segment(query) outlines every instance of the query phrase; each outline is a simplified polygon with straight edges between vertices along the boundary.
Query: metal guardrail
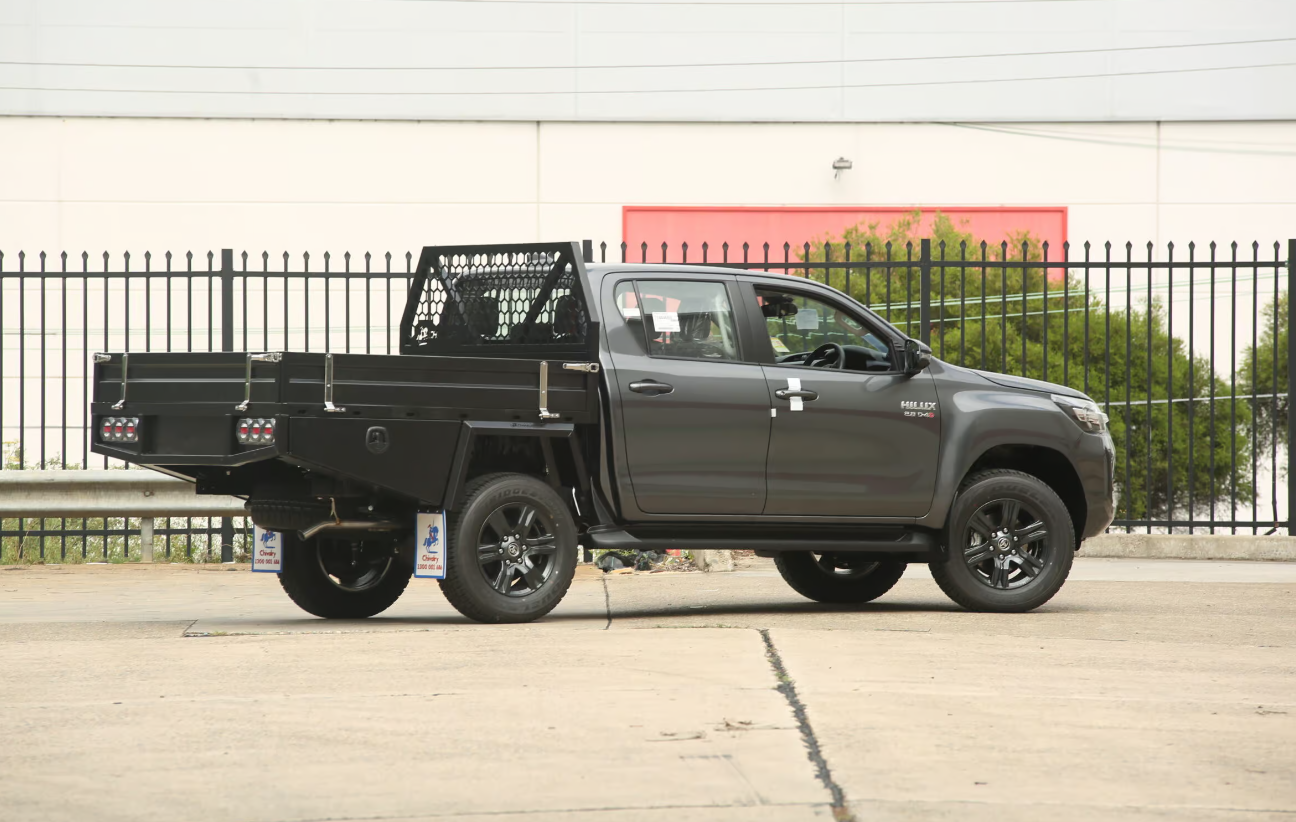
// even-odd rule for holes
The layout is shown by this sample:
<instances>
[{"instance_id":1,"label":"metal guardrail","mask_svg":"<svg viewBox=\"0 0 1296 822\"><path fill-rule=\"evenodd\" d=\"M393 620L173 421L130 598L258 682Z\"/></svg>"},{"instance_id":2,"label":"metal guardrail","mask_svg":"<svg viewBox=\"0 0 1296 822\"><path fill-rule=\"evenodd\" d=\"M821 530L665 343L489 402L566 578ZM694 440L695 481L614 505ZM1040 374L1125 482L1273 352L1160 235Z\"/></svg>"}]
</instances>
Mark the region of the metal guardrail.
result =
<instances>
[{"instance_id":1,"label":"metal guardrail","mask_svg":"<svg viewBox=\"0 0 1296 822\"><path fill-rule=\"evenodd\" d=\"M196 494L192 483L152 471L120 470L74 471L45 470L0 471L0 516L32 518L69 517L225 517L246 515L242 500L234 497Z\"/></svg>"},{"instance_id":2,"label":"metal guardrail","mask_svg":"<svg viewBox=\"0 0 1296 822\"><path fill-rule=\"evenodd\" d=\"M224 517L246 517L243 501L235 497L196 494L192 483L152 471L122 470L25 470L21 471L0 471L0 518L27 520L101 518L105 520L140 518L141 562L153 562L155 525L156 518ZM41 529L40 536L52 536Z\"/></svg>"}]
</instances>

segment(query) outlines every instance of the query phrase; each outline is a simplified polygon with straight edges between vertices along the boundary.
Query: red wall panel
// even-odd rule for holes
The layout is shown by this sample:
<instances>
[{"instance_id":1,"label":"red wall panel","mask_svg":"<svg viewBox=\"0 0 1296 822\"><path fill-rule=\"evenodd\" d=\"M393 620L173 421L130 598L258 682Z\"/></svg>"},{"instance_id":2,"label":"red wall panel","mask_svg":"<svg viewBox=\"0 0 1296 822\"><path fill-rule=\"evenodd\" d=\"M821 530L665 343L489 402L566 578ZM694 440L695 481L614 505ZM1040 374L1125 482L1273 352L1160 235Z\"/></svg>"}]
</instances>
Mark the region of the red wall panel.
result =
<instances>
[{"instance_id":1,"label":"red wall panel","mask_svg":"<svg viewBox=\"0 0 1296 822\"><path fill-rule=\"evenodd\" d=\"M658 262L662 259L661 242L668 243L667 261L680 262L682 242L689 243L689 262L701 262L703 241L709 243L708 262L720 261L724 241L730 244L729 260L741 261L743 242L750 243L750 259L760 259L763 243L769 242L771 259L782 258L785 241L795 246L827 236L839 237L846 228L861 223L879 223L879 233L885 234L888 226L918 209L922 214L920 230L926 233L937 211L951 218L960 229L995 245L1014 232L1025 230L1050 243L1050 259L1060 259L1067 232L1067 207L829 207L692 207L623 206L623 240L628 244L627 261L638 262L642 259L641 243L648 242L647 261Z\"/></svg>"}]
</instances>

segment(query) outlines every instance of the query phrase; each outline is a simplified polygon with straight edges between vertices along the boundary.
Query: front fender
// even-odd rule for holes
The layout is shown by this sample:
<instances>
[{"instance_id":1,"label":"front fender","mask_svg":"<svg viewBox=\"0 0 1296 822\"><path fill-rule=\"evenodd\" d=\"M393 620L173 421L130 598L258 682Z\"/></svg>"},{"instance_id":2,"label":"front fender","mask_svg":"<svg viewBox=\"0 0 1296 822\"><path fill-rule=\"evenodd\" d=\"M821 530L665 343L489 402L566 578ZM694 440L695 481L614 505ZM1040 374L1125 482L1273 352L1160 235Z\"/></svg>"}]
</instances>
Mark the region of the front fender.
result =
<instances>
[{"instance_id":1,"label":"front fender","mask_svg":"<svg viewBox=\"0 0 1296 822\"><path fill-rule=\"evenodd\" d=\"M947 385L937 381L942 417L942 439L932 506L927 515L919 519L916 524L936 529L943 528L959 487L977 461L994 448L1007 445L1040 447L1059 452L1074 464L1074 455L1083 450L1085 435L1047 396L1033 392L1016 391L985 385Z\"/></svg>"}]
</instances>

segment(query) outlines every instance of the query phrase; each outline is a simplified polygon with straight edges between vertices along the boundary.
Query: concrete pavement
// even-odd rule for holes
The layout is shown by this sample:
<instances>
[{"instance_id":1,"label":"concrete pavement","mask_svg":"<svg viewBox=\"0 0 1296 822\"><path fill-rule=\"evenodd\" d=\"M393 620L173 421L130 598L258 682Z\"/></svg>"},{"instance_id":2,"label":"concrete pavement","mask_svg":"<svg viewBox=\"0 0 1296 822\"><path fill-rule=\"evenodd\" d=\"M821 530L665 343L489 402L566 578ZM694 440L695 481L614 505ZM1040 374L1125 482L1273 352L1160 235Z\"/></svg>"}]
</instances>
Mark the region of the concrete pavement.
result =
<instances>
[{"instance_id":1,"label":"concrete pavement","mask_svg":"<svg viewBox=\"0 0 1296 822\"><path fill-rule=\"evenodd\" d=\"M0 573L0 815L7 820L514 820L790 820L807 819L1296 820L1296 564L1083 559L1055 601L1029 615L979 615L955 610L918 566L888 596L865 608L828 608L798 598L763 561L731 574L581 574L558 611L535 625L483 627L462 620L441 598L435 583L417 580L389 614L367 621L327 622L297 611L271 576L207 566L28 567Z\"/></svg>"}]
</instances>

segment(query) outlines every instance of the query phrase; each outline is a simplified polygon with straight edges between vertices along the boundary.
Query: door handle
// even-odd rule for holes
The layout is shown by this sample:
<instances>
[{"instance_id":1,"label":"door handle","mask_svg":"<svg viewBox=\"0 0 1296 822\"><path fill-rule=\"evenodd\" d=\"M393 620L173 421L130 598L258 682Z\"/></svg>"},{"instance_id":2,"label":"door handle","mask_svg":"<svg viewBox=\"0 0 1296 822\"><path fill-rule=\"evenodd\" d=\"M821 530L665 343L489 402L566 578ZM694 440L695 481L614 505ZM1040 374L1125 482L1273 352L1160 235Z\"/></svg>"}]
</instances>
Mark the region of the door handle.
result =
<instances>
[{"instance_id":1,"label":"door handle","mask_svg":"<svg viewBox=\"0 0 1296 822\"><path fill-rule=\"evenodd\" d=\"M650 396L672 393L674 389L672 385L653 380L631 382L628 387L631 392L640 393Z\"/></svg>"},{"instance_id":2,"label":"door handle","mask_svg":"<svg viewBox=\"0 0 1296 822\"><path fill-rule=\"evenodd\" d=\"M818 399L819 395L816 391L803 389L801 390L779 389L775 391L775 396L780 399L800 398L807 401L812 401Z\"/></svg>"}]
</instances>

